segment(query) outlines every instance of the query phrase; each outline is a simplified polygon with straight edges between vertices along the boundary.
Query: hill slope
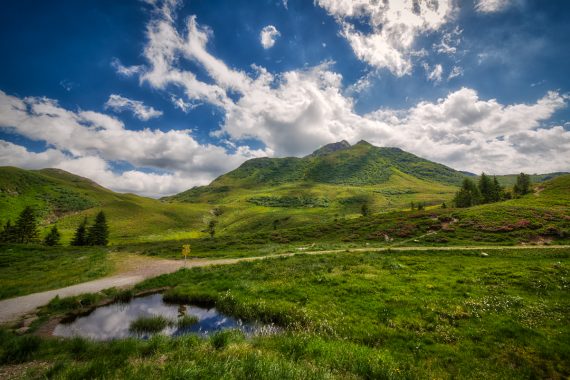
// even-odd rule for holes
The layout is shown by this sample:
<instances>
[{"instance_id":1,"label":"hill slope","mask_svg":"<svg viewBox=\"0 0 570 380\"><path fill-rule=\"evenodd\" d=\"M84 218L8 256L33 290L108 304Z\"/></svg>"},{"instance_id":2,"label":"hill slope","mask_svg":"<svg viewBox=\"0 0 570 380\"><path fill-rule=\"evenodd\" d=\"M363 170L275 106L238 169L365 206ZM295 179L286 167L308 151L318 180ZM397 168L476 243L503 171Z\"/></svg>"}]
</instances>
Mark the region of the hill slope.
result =
<instances>
[{"instance_id":1,"label":"hill slope","mask_svg":"<svg viewBox=\"0 0 570 380\"><path fill-rule=\"evenodd\" d=\"M110 226L112 242L140 240L160 240L181 237L196 237L202 227L202 217L211 208L207 205L171 204L131 194L119 194L105 188L88 179L57 169L27 170L11 167L0 167L0 222L4 223L8 220L14 221L25 206L31 205L38 211L44 229L56 221L65 241L70 239L77 225L86 217L91 218L102 209L107 215Z\"/></svg>"},{"instance_id":2,"label":"hill slope","mask_svg":"<svg viewBox=\"0 0 570 380\"><path fill-rule=\"evenodd\" d=\"M165 198L168 202L205 203L217 206L224 212L219 219L219 228L221 233L271 229L277 225L291 227L322 220L358 216L364 203L374 212L383 212L410 207L411 202L438 205L451 199L464 175L448 167L421 158L396 148L380 148L363 141L351 146L345 140L337 143L329 144L302 158L293 157L281 158L258 158L246 161L237 169L219 177L207 186L194 188L174 196Z\"/></svg>"}]
</instances>

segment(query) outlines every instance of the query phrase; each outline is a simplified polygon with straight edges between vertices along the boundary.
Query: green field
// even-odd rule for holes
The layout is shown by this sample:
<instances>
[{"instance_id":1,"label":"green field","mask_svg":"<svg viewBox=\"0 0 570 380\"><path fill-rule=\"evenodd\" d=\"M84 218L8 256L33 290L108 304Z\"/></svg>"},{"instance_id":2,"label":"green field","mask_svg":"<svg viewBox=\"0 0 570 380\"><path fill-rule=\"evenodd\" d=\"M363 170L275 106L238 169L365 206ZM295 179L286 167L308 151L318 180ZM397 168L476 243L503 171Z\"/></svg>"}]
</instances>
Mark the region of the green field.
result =
<instances>
[{"instance_id":1,"label":"green field","mask_svg":"<svg viewBox=\"0 0 570 380\"><path fill-rule=\"evenodd\" d=\"M114 265L109 259L107 249L94 247L72 248L12 245L0 245L0 300L41 291L60 288L102 277L110 274L114 269Z\"/></svg>"},{"instance_id":2,"label":"green field","mask_svg":"<svg viewBox=\"0 0 570 380\"><path fill-rule=\"evenodd\" d=\"M487 379L516 378L564 378L570 375L570 317L569 248L547 252L530 250L494 251L487 257L480 257L480 251L359 253L313 256L305 255L225 266L187 270L149 280L136 288L141 289L167 285L173 287L168 295L174 300L209 302L226 313L244 318L276 323L287 330L282 334L246 339L238 333L225 332L206 340L191 336L173 339L157 337L148 341L125 340L107 343L93 343L79 339L57 341L15 336L2 332L0 359L3 364L36 361L53 363L47 369L38 369L36 375L60 378L134 378L151 376L165 378L340 378L483 378ZM61 303L52 310L60 310Z\"/></svg>"}]
</instances>

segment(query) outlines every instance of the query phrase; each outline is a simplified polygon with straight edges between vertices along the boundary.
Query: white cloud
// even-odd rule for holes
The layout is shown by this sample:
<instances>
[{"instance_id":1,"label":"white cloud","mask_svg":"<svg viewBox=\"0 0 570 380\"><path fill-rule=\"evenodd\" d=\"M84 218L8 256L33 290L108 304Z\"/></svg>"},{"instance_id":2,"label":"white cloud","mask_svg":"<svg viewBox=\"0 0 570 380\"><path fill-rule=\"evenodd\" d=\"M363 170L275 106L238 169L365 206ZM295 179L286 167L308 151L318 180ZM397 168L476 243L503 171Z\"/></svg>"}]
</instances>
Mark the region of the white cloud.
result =
<instances>
[{"instance_id":1,"label":"white cloud","mask_svg":"<svg viewBox=\"0 0 570 380\"><path fill-rule=\"evenodd\" d=\"M425 101L405 109L380 109L364 115L356 114L348 89L343 87L341 75L332 70L332 61L317 66L274 74L259 66L253 66L254 75L233 69L208 52L207 45L213 34L208 28L199 25L195 17L189 17L183 35L174 27L172 7L156 13L147 30L147 43L144 53L148 66L137 75L153 88L172 96L171 86L183 91L184 96L171 98L183 109L189 104L205 103L216 106L224 113L223 122L214 134L232 153L219 146L198 143L187 130L128 130L120 120L105 114L89 111L74 112L61 107L53 100L45 98L20 98L0 92L0 127L34 140L46 142L50 147L43 153L28 152L22 147L5 142L0 145L1 162L28 167L55 166L89 177L112 189L156 195L170 194L198 184L206 183L218 175L236 167L246 159L261 156L304 155L324 144L345 139L353 143L363 138L378 146L396 146L420 156L464 170L495 173L567 171L570 167L570 132L559 126L548 128L544 126L555 112L567 106L568 97L551 91L542 98L531 104L503 104L494 99L481 99L474 89L462 88L434 102ZM139 169L118 173L112 171L108 162L125 161L137 168L156 168L165 174L148 173ZM202 67L209 77L206 83L184 68L187 59ZM266 146L261 150L252 150L239 144L245 138L257 139ZM436 64L429 72L435 80L444 76Z\"/></svg>"},{"instance_id":2,"label":"white cloud","mask_svg":"<svg viewBox=\"0 0 570 380\"><path fill-rule=\"evenodd\" d=\"M463 70L461 67L457 66L453 66L453 67L449 74L448 79L449 80L454 79L452 78L458 77L463 75Z\"/></svg>"},{"instance_id":3,"label":"white cloud","mask_svg":"<svg viewBox=\"0 0 570 380\"><path fill-rule=\"evenodd\" d=\"M268 25L263 28L260 33L260 41L264 49L268 49L274 46L277 37L281 35L279 31L272 25Z\"/></svg>"},{"instance_id":4,"label":"white cloud","mask_svg":"<svg viewBox=\"0 0 570 380\"><path fill-rule=\"evenodd\" d=\"M91 111L72 112L61 107L52 99L30 97L22 99L0 92L0 127L36 141L44 141L51 147L43 153L26 152L25 148L2 141L3 153L0 157L3 163L31 168L46 167L58 167L64 169L73 169L74 173L88 177L100 182L104 186L119 191L135 191L142 194L165 195L184 190L192 186L207 183L216 176L234 168L248 158L268 155L264 150L251 150L246 147L241 147L231 154L223 148L209 144L200 144L185 130L172 130L164 132L159 130L127 130L122 122L108 115ZM125 173L115 174L106 166L109 161L126 161L135 167L165 170L169 173L159 175L135 170L128 172L129 182L125 182ZM141 183L135 186L132 182L136 179L151 181L147 184ZM160 185L161 178L169 185ZM133 184L130 190L126 184ZM89 161L89 166L82 164Z\"/></svg>"},{"instance_id":5,"label":"white cloud","mask_svg":"<svg viewBox=\"0 0 570 380\"><path fill-rule=\"evenodd\" d=\"M452 30L443 34L441 41L437 44L433 44L433 49L437 52L441 54L454 55L457 53L457 49L461 42L461 35L463 31L457 26Z\"/></svg>"},{"instance_id":6,"label":"white cloud","mask_svg":"<svg viewBox=\"0 0 570 380\"><path fill-rule=\"evenodd\" d=\"M181 86L190 101L199 100L219 105L225 114L224 122L214 135L237 142L245 138L257 139L264 143L268 154L278 156L307 154L320 145L344 139L354 142L363 138L382 146L397 146L428 158L459 168L475 171L483 169L489 172L537 171L562 170L560 159L527 161L509 142L510 134L541 129L543 122L549 119L555 111L566 106L566 97L556 93L550 93L535 104L502 105L495 100L481 100L473 89L461 89L434 103L424 102L405 110L381 110L365 115L358 115L354 110L353 100L343 88L341 75L331 70L331 63L327 62L315 67L274 74L259 66L254 66L255 75L249 76L243 72L232 69L206 51L208 40L213 34L208 29L197 24L195 17L190 17L186 35L181 36L171 22L165 22L160 30L167 30L169 38L161 39L149 34L149 43L155 51L171 52L168 61L158 57L163 77L156 77L156 84L173 77L184 77L194 75L180 68L178 57L191 57L209 73L211 83L174 81ZM360 1L342 2L343 9L328 9L332 13L347 16L359 16L364 10ZM427 22L413 17L419 26L426 22L435 27L446 20L437 14L447 15L451 11L439 9ZM433 81L443 78L443 67L436 65L428 72ZM217 97L202 97L197 90L206 86L216 89ZM498 155L504 158L498 170L493 158ZM230 91L239 93L238 99L234 101L226 94ZM158 59L153 55L147 55L151 65L158 66L152 59ZM450 75L460 75L461 68L454 68ZM385 11L378 11L377 17L383 18ZM562 148L553 157L557 155L564 156ZM439 117L437 113L444 113L446 117Z\"/></svg>"},{"instance_id":7,"label":"white cloud","mask_svg":"<svg viewBox=\"0 0 570 380\"><path fill-rule=\"evenodd\" d=\"M392 1L346 0L316 0L316 4L324 9L337 20L342 30L341 35L347 39L357 57L361 60L377 68L386 68L398 77L411 73L414 42L419 34L438 30L453 17L453 4L452 0L428 1L422 2L411 0ZM366 33L358 30L354 20L364 21L368 23L372 31Z\"/></svg>"},{"instance_id":8,"label":"white cloud","mask_svg":"<svg viewBox=\"0 0 570 380\"><path fill-rule=\"evenodd\" d=\"M511 0L478 0L475 4L475 8L478 12L483 13L492 13L499 12L504 10L511 4Z\"/></svg>"},{"instance_id":9,"label":"white cloud","mask_svg":"<svg viewBox=\"0 0 570 380\"><path fill-rule=\"evenodd\" d=\"M134 116L140 120L144 121L161 116L164 112L157 110L150 106L146 106L143 102L134 100L115 94L111 94L109 98L105 104L105 109L110 109L116 112L121 112L126 110L132 112Z\"/></svg>"},{"instance_id":10,"label":"white cloud","mask_svg":"<svg viewBox=\"0 0 570 380\"><path fill-rule=\"evenodd\" d=\"M122 65L122 64L119 59L115 58L111 61L111 65L115 70L116 72L121 75L126 77L130 77L134 75L139 74L143 71L143 67L139 65L131 66L127 66L129 67Z\"/></svg>"},{"instance_id":11,"label":"white cloud","mask_svg":"<svg viewBox=\"0 0 570 380\"><path fill-rule=\"evenodd\" d=\"M441 64L437 64L432 67L434 68L432 68L426 63L423 64L424 69L426 72L426 78L430 81L434 81L432 82L438 83L441 81L443 72L443 68Z\"/></svg>"}]
</instances>

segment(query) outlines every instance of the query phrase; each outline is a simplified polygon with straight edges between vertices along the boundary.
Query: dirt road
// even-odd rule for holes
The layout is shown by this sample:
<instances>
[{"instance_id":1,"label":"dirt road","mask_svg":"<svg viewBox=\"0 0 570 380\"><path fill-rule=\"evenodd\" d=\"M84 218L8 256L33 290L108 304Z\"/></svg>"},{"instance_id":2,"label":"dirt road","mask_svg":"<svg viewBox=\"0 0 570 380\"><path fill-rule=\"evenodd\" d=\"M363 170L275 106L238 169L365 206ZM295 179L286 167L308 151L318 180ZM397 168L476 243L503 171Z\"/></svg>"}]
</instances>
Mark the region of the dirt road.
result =
<instances>
[{"instance_id":1,"label":"dirt road","mask_svg":"<svg viewBox=\"0 0 570 380\"><path fill-rule=\"evenodd\" d=\"M456 250L474 250L487 251L507 249L539 249L548 250L570 248L569 245L563 246L507 246L483 247L479 246L449 247L389 247L375 248L371 247L320 251L303 251L267 256L217 260L199 259L188 260L185 264L184 260L174 260L156 259L133 255L129 256L129 260L124 260L123 272L112 276L59 289L37 293L0 301L0 324L12 322L46 304L57 295L61 298L87 293L92 293L113 287L125 287L134 285L146 279L163 274L174 272L184 267L188 268L215 265L224 265L233 264L243 261L250 261L306 254L313 255L349 252L381 252L390 250L395 251L414 251L437 250L445 251Z\"/></svg>"}]
</instances>

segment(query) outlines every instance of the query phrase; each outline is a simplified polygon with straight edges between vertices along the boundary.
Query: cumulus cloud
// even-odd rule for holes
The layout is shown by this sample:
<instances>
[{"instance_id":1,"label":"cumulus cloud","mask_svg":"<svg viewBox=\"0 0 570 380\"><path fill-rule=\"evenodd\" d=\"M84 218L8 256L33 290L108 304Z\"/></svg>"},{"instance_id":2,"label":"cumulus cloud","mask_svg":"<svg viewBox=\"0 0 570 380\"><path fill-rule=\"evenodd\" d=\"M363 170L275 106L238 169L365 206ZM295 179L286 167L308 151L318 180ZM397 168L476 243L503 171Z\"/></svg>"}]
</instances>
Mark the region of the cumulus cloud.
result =
<instances>
[{"instance_id":1,"label":"cumulus cloud","mask_svg":"<svg viewBox=\"0 0 570 380\"><path fill-rule=\"evenodd\" d=\"M520 104L504 105L493 99L487 100L480 99L476 91L471 89L461 89L436 102L423 102L409 109L399 110L382 109L365 115L359 115L354 110L354 102L342 85L342 76L332 70L332 62L325 62L319 66L274 74L259 66L253 66L255 73L251 75L233 69L209 53L207 46L214 33L206 27L199 25L195 17L189 17L185 34L180 34L168 17L162 17L149 28L146 58L153 69L153 80L148 82L159 89L167 82L182 87L188 101L203 101L220 107L224 113L224 121L214 136L237 142L247 138L257 139L266 145L266 154L278 156L306 154L323 144L344 139L355 142L363 138L381 146L397 146L424 157L461 169L476 171L500 172L568 170L568 159L560 159L565 148L550 152L552 160L526 158L513 144L509 137L514 134L544 129L543 124L558 110L566 106L567 97L552 91L532 105ZM358 16L370 8L357 1L338 3L338 8L331 8L333 2L328 3L330 12L344 16ZM191 59L203 67L210 77L210 82L197 81L192 73L181 68L180 57ZM448 15L450 9L438 9L428 21L412 18L420 26L427 22L435 27L447 19L436 15ZM428 72L432 80L442 80L444 67L436 65ZM381 20L385 12L380 3L377 14L368 12ZM452 68L450 76L462 75L461 67ZM238 95L233 101L227 94L231 92ZM501 157L501 167L496 166L496 157ZM547 135L531 135L541 139ZM162 54L148 54L151 50Z\"/></svg>"},{"instance_id":2,"label":"cumulus cloud","mask_svg":"<svg viewBox=\"0 0 570 380\"><path fill-rule=\"evenodd\" d=\"M475 4L475 8L478 12L483 13L492 13L499 12L504 10L511 4L511 0L478 0Z\"/></svg>"},{"instance_id":3,"label":"cumulus cloud","mask_svg":"<svg viewBox=\"0 0 570 380\"><path fill-rule=\"evenodd\" d=\"M248 158L267 155L262 149L253 151L246 147L240 147L230 154L224 148L209 144L199 144L187 130L128 130L121 121L108 115L91 111L72 112L61 107L53 99L30 97L21 99L0 91L0 127L33 140L46 142L50 148L41 153L27 152L25 148L3 141L1 158L4 163L30 168L47 167L58 167L91 178L112 189L119 191L127 190L154 196L171 194L193 186L208 183L216 176L234 168ZM134 170L118 174L113 173L107 163L114 161L127 162L135 167L157 169L169 172L165 174L149 173L145 171ZM141 183L133 184L138 177Z\"/></svg>"},{"instance_id":4,"label":"cumulus cloud","mask_svg":"<svg viewBox=\"0 0 570 380\"><path fill-rule=\"evenodd\" d=\"M131 130L115 117L91 111L72 111L47 98L21 98L0 92L0 127L34 140L47 142L46 152L35 153L8 142L0 142L0 157L4 163L27 167L55 166L89 177L113 189L155 196L174 193L195 185L206 183L218 175L236 167L246 159L261 156L304 155L324 144L345 139L353 143L363 138L378 146L396 146L423 157L460 169L476 172L502 173L560 171L569 169L570 132L562 126L546 127L555 112L567 106L568 96L552 91L531 104L504 104L494 99L482 99L474 89L461 88L436 101L424 101L405 109L384 108L362 115L355 112L353 99L342 83L343 77L334 71L332 61L312 67L275 74L254 64L252 74L234 69L207 51L214 32L197 22L196 16L188 18L181 33L174 24L176 16L171 3L160 3L147 29L147 42L144 49L145 67L136 75L154 89L171 96L174 87L184 95L171 97L183 110L187 105L205 103L218 107L225 115L219 129L213 133L232 153L217 145L197 143L190 131L180 130L161 131L157 129ZM185 60L199 65L208 76L201 81L188 69ZM110 165L115 161L129 162L135 169L116 174ZM244 139L256 139L263 143L264 149L252 150L239 143ZM430 71L435 81L443 76L443 70L433 66ZM159 169L159 174L136 168Z\"/></svg>"},{"instance_id":5,"label":"cumulus cloud","mask_svg":"<svg viewBox=\"0 0 570 380\"><path fill-rule=\"evenodd\" d=\"M134 100L115 94L111 94L109 98L105 104L105 109L110 109L116 112L129 111L138 119L144 121L161 116L164 112L157 110L150 106L146 106L143 102Z\"/></svg>"},{"instance_id":6,"label":"cumulus cloud","mask_svg":"<svg viewBox=\"0 0 570 380\"><path fill-rule=\"evenodd\" d=\"M358 0L351 1L341 0L316 0L316 4L324 9L336 19L342 30L341 35L348 41L357 57L361 60L377 68L385 68L391 71L395 76L402 76L411 73L414 42L417 36L422 33L438 30L449 21L453 13L453 4L451 0L428 1L422 2L413 0L391 1L380 1ZM357 24L363 20L370 26L371 31L364 32L359 30Z\"/></svg>"},{"instance_id":7,"label":"cumulus cloud","mask_svg":"<svg viewBox=\"0 0 570 380\"><path fill-rule=\"evenodd\" d=\"M272 25L268 25L263 28L260 33L260 41L264 49L268 49L274 46L275 42L276 42L276 38L280 36L280 32L276 29L276 27Z\"/></svg>"}]
</instances>

